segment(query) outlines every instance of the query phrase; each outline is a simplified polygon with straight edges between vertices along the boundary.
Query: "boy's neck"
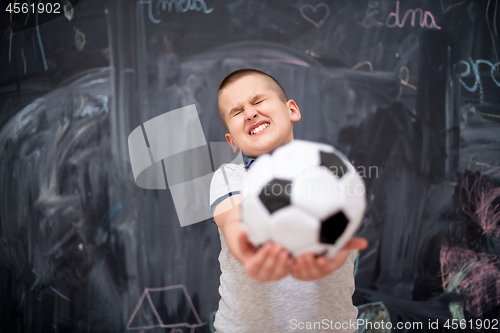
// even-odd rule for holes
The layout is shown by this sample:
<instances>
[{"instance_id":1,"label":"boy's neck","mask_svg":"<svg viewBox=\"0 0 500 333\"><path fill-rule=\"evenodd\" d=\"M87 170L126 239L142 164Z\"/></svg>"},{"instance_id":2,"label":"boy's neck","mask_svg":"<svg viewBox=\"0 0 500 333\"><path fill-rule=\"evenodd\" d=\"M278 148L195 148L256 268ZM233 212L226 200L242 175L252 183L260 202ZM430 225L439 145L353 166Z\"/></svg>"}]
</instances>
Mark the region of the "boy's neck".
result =
<instances>
[{"instance_id":1,"label":"boy's neck","mask_svg":"<svg viewBox=\"0 0 500 333\"><path fill-rule=\"evenodd\" d=\"M243 160L246 167L254 160L260 156L251 156L247 155L240 150L242 155ZM290 142L294 140L293 138ZM279 148L278 146L276 149ZM260 154L263 155L265 154ZM288 141L287 143L289 143ZM270 151L269 153L271 153Z\"/></svg>"}]
</instances>

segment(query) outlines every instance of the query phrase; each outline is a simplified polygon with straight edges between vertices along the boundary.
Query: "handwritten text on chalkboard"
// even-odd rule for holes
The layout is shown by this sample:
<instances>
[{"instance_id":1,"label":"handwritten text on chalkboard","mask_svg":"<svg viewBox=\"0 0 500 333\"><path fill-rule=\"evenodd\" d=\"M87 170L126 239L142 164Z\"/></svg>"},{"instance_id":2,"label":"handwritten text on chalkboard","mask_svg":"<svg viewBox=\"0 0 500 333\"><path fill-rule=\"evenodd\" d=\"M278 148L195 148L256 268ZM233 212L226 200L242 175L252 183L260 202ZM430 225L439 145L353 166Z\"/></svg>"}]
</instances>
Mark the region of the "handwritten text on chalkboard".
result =
<instances>
[{"instance_id":1,"label":"handwritten text on chalkboard","mask_svg":"<svg viewBox=\"0 0 500 333\"><path fill-rule=\"evenodd\" d=\"M148 15L152 23L159 24L162 20L157 18L162 12L166 11L171 12L175 9L175 13L184 13L190 11L201 11L206 14L210 14L215 8L208 8L204 0L157 0L155 3L154 0L150 0L142 1L142 0L137 3L142 4L148 4Z\"/></svg>"},{"instance_id":2,"label":"handwritten text on chalkboard","mask_svg":"<svg viewBox=\"0 0 500 333\"><path fill-rule=\"evenodd\" d=\"M409 20L411 26L415 27L417 17L419 17L419 27L432 29L433 28L440 30L442 28L436 24L433 14L429 11L424 11L420 8L412 9L408 9L402 17L400 16L399 1L396 1L396 9L388 15L384 23L376 19L375 16L379 13L377 9L379 5L379 1L370 0L368 3L368 7L365 12L365 16L360 23L363 26L367 28L374 27L381 27L385 26L389 28L397 28L395 27L403 28Z\"/></svg>"},{"instance_id":3,"label":"handwritten text on chalkboard","mask_svg":"<svg viewBox=\"0 0 500 333\"><path fill-rule=\"evenodd\" d=\"M460 82L464 88L471 92L479 91L480 101L482 103L484 98L483 91L483 85L479 71L479 66L481 64L490 66L490 71L491 77L494 83L500 88L500 82L496 80L494 72L497 67L500 66L500 61L494 64L490 61L479 59L474 61L471 57L468 62L464 60L459 61L458 64L465 65L465 70L458 74ZM472 73L475 78L473 86L469 86L461 79L467 77L471 75ZM463 68L463 66L459 66L459 68ZM472 67L472 72L470 71Z\"/></svg>"}]
</instances>

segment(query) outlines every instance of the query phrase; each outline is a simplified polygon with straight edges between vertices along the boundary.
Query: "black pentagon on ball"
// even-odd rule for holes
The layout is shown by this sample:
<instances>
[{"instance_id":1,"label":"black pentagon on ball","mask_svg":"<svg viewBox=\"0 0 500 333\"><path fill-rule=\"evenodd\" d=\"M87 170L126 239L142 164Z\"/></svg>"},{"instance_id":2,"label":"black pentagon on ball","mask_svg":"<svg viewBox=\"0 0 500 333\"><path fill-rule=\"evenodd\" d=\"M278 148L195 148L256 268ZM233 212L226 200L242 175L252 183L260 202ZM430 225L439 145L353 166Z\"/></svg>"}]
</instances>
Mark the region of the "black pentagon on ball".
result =
<instances>
[{"instance_id":1,"label":"black pentagon on ball","mask_svg":"<svg viewBox=\"0 0 500 333\"><path fill-rule=\"evenodd\" d=\"M322 222L321 226L320 235L320 243L334 244L336 241L342 234L345 230L347 226L349 221L342 211L337 213Z\"/></svg>"},{"instance_id":2,"label":"black pentagon on ball","mask_svg":"<svg viewBox=\"0 0 500 333\"><path fill-rule=\"evenodd\" d=\"M280 179L273 179L272 181L266 184L259 195L260 200L271 214L280 209L290 205L291 182L286 180Z\"/></svg>"},{"instance_id":3,"label":"black pentagon on ball","mask_svg":"<svg viewBox=\"0 0 500 333\"><path fill-rule=\"evenodd\" d=\"M340 178L346 173L348 169L344 162L342 160L337 154L320 151L320 165L326 167Z\"/></svg>"}]
</instances>

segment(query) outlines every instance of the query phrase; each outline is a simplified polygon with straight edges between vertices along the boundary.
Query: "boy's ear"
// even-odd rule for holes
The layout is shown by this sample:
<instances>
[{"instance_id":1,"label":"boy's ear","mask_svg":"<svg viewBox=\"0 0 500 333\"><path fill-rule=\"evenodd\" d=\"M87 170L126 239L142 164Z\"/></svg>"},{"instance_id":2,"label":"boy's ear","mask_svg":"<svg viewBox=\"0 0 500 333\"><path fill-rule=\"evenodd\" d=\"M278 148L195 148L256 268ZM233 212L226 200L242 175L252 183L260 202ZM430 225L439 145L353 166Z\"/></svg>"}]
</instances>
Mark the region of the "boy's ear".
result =
<instances>
[{"instance_id":1,"label":"boy's ear","mask_svg":"<svg viewBox=\"0 0 500 333\"><path fill-rule=\"evenodd\" d=\"M229 144L232 148L233 149L233 153L238 153L239 149L238 145L233 141L230 134L228 133L226 133L225 136L226 139Z\"/></svg>"},{"instance_id":2,"label":"boy's ear","mask_svg":"<svg viewBox=\"0 0 500 333\"><path fill-rule=\"evenodd\" d=\"M299 108L295 102L296 101L289 99L286 104L287 106L290 111L291 121L294 122L299 121L301 118L301 114Z\"/></svg>"}]
</instances>

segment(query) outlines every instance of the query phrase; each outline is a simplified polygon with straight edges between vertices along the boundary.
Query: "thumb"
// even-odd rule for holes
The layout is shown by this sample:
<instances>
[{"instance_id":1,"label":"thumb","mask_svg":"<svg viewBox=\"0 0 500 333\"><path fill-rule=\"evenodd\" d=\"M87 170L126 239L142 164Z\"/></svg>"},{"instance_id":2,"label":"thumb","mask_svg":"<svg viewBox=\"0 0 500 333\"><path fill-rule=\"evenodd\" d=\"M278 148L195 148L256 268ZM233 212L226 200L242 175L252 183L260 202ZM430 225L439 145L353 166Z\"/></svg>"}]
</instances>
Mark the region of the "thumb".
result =
<instances>
[{"instance_id":1,"label":"thumb","mask_svg":"<svg viewBox=\"0 0 500 333\"><path fill-rule=\"evenodd\" d=\"M365 249L368 245L368 241L364 238L354 237L355 238L351 238L344 246L343 249L346 250L361 250Z\"/></svg>"},{"instance_id":2,"label":"thumb","mask_svg":"<svg viewBox=\"0 0 500 333\"><path fill-rule=\"evenodd\" d=\"M241 231L239 235L238 236L238 243L242 254L246 259L255 254L257 250L250 242L247 235L244 231Z\"/></svg>"}]
</instances>

